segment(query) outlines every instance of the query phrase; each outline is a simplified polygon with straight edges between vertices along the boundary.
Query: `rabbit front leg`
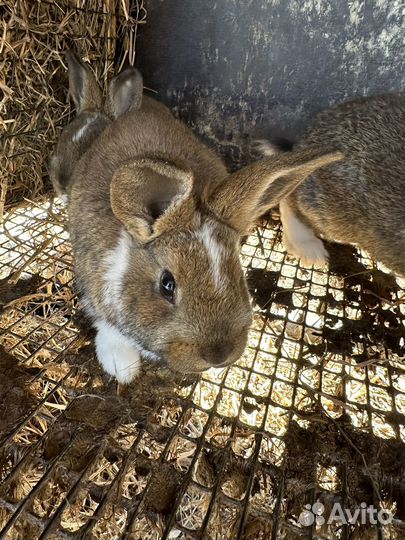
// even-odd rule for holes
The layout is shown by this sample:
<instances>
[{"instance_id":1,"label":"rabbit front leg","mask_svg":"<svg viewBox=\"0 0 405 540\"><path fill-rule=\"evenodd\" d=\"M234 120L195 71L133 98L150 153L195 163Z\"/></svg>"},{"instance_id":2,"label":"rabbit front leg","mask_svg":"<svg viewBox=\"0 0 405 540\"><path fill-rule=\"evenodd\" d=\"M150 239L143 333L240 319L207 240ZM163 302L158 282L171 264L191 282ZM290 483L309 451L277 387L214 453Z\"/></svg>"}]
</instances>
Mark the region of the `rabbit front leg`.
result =
<instances>
[{"instance_id":1,"label":"rabbit front leg","mask_svg":"<svg viewBox=\"0 0 405 540\"><path fill-rule=\"evenodd\" d=\"M289 253L300 259L306 264L322 266L328 262L328 253L324 246L323 242L314 234L313 230L301 221L297 217L286 200L280 201L280 215L283 227L283 242L286 249Z\"/></svg>"},{"instance_id":2,"label":"rabbit front leg","mask_svg":"<svg viewBox=\"0 0 405 540\"><path fill-rule=\"evenodd\" d=\"M139 372L141 360L139 351L135 349L130 341L116 328L103 320L98 320L95 324L97 331L95 342L97 357L106 372L116 377L117 381L122 384L131 382Z\"/></svg>"}]
</instances>

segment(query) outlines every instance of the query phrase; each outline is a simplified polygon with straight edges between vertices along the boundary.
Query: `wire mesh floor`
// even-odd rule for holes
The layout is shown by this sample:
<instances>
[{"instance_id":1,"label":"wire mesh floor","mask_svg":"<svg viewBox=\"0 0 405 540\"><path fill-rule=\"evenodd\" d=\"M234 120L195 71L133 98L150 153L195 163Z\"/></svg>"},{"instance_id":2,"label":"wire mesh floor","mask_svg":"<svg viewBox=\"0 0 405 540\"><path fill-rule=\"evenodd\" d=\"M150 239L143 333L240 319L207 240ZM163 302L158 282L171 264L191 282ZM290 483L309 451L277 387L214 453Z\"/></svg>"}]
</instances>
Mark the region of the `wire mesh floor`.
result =
<instances>
[{"instance_id":1,"label":"wire mesh floor","mask_svg":"<svg viewBox=\"0 0 405 540\"><path fill-rule=\"evenodd\" d=\"M54 538L141 539L399 538L405 538L404 478L405 454L405 303L404 285L347 247L330 246L331 261L327 271L302 266L284 253L277 218L264 221L242 247L242 259L247 270L256 312L245 355L233 366L224 370L211 369L199 377L184 377L145 363L141 378L118 392L116 383L102 372L95 359L92 336L74 293L71 254L61 206L55 201L44 200L20 207L7 214L0 240L0 326L2 334L0 352L0 539ZM390 523L331 519L336 504L351 511L372 507L392 513Z\"/></svg>"}]
</instances>

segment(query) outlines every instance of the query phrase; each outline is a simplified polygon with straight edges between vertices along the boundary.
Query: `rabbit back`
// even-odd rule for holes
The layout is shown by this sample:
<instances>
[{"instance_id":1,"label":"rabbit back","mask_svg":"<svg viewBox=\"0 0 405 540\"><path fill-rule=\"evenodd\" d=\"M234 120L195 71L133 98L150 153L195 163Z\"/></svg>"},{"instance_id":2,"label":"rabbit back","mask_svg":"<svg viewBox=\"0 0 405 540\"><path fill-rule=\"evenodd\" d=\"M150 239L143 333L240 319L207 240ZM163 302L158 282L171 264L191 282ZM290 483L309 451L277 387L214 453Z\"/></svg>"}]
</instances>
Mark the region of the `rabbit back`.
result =
<instances>
[{"instance_id":1,"label":"rabbit back","mask_svg":"<svg viewBox=\"0 0 405 540\"><path fill-rule=\"evenodd\" d=\"M322 168L308 178L287 200L289 207L303 223L327 240L355 244L369 252L372 257L383 262L394 271L405 274L404 248L405 244L405 95L400 93L356 99L320 113L304 134L297 148L321 146L341 151L345 156L345 160Z\"/></svg>"}]
</instances>

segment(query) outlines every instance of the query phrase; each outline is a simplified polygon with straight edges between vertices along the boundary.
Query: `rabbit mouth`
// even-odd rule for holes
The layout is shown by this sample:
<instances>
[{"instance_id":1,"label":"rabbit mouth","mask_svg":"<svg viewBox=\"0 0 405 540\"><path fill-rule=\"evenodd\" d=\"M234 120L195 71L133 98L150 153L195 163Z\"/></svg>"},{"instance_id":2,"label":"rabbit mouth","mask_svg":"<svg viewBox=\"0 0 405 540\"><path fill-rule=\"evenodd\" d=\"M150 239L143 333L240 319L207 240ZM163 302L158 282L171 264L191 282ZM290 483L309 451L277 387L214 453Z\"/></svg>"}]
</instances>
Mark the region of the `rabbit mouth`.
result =
<instances>
[{"instance_id":1,"label":"rabbit mouth","mask_svg":"<svg viewBox=\"0 0 405 540\"><path fill-rule=\"evenodd\" d=\"M164 359L166 365L173 370L185 374L195 374L202 373L211 368L223 369L233 364L238 359L232 355L231 357L220 363L209 362L200 356L192 353L186 355L182 355L182 354L170 356Z\"/></svg>"},{"instance_id":2,"label":"rabbit mouth","mask_svg":"<svg viewBox=\"0 0 405 540\"><path fill-rule=\"evenodd\" d=\"M187 361L184 357L180 356L176 357L177 356L172 357L169 355L162 353L158 354L146 352L145 358L149 358L162 367L168 368L176 372L184 374L198 374L204 372L212 366L202 361L195 360L191 354Z\"/></svg>"},{"instance_id":3,"label":"rabbit mouth","mask_svg":"<svg viewBox=\"0 0 405 540\"><path fill-rule=\"evenodd\" d=\"M180 362L166 362L166 365L172 370L179 373L184 374L199 374L204 372L208 370L211 366L208 365L204 367L199 367L187 365L187 366L182 365Z\"/></svg>"},{"instance_id":4,"label":"rabbit mouth","mask_svg":"<svg viewBox=\"0 0 405 540\"><path fill-rule=\"evenodd\" d=\"M145 360L148 360L162 367L167 367L172 370L184 374L199 374L204 372L211 368L224 369L233 364L242 354L245 344L245 339L243 339L243 347L239 347L232 345L228 351L228 355L225 351L222 356L223 360L213 358L212 351L208 351L203 357L199 348L195 344L179 341L169 341L163 344L163 349L151 350L144 342L137 338L136 342L132 341L133 345Z\"/></svg>"}]
</instances>

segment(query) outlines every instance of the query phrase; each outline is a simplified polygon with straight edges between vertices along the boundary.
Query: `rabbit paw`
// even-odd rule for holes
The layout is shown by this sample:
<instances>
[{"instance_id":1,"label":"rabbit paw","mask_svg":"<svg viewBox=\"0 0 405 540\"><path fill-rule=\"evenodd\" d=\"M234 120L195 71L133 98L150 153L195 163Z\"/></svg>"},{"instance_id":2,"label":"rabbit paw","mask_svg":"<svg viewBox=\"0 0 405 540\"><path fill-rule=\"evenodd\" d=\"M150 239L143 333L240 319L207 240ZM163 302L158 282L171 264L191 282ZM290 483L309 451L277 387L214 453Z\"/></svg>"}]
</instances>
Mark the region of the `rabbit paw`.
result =
<instances>
[{"instance_id":1,"label":"rabbit paw","mask_svg":"<svg viewBox=\"0 0 405 540\"><path fill-rule=\"evenodd\" d=\"M95 341L97 357L106 372L116 377L117 381L122 384L128 383L132 381L138 373L140 366L140 353L132 346L131 342L114 327L104 321L97 321L95 325L97 329L97 333Z\"/></svg>"},{"instance_id":2,"label":"rabbit paw","mask_svg":"<svg viewBox=\"0 0 405 540\"><path fill-rule=\"evenodd\" d=\"M293 247L288 250L298 258L300 258L304 264L309 265L321 266L325 265L328 261L328 253L324 246L323 242L318 238L314 235L313 239L308 239Z\"/></svg>"},{"instance_id":3,"label":"rabbit paw","mask_svg":"<svg viewBox=\"0 0 405 540\"><path fill-rule=\"evenodd\" d=\"M283 226L283 242L288 252L300 259L306 264L321 266L325 265L328 261L328 253L323 243L308 226L298 219L286 201L280 202L280 213Z\"/></svg>"}]
</instances>

